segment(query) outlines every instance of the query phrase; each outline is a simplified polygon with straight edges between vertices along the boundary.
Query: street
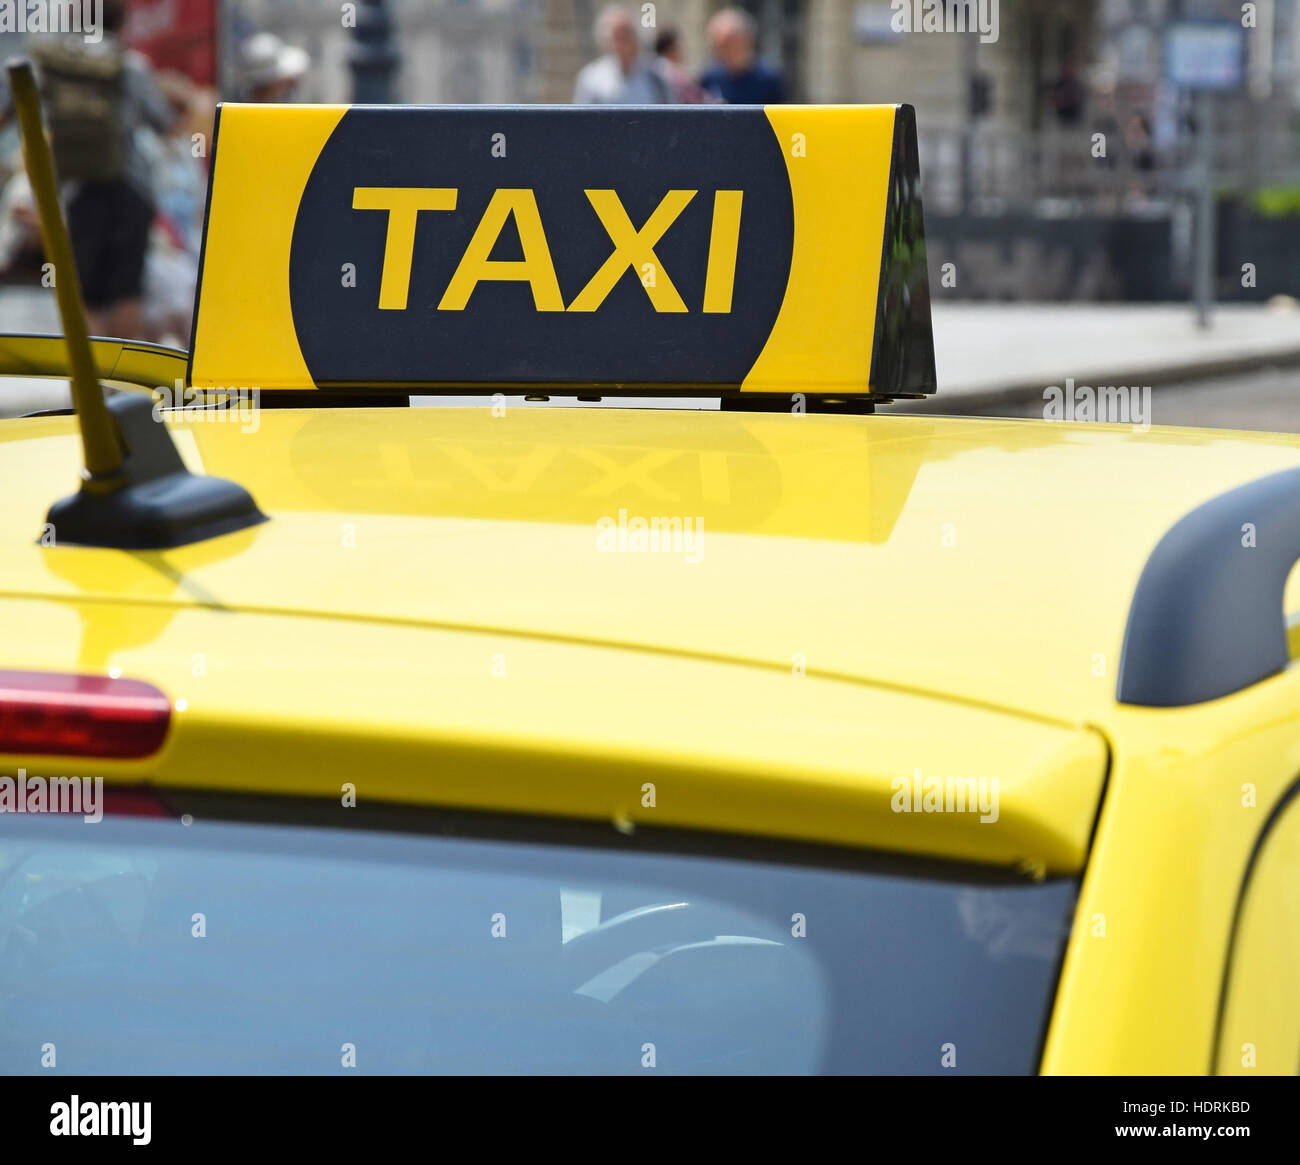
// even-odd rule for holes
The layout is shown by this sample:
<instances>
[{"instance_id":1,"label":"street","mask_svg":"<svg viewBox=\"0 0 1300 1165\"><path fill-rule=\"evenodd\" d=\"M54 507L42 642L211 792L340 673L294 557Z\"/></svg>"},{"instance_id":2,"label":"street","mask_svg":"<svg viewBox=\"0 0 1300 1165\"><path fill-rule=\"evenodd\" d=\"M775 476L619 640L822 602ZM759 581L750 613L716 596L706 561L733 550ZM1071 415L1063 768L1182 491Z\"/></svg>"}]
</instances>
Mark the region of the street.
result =
<instances>
[{"instance_id":1,"label":"street","mask_svg":"<svg viewBox=\"0 0 1300 1165\"><path fill-rule=\"evenodd\" d=\"M1151 420L1154 425L1220 428L1279 432L1300 433L1300 367L1258 369L1219 377L1151 385ZM1042 398L973 407L959 399L944 399L942 382L938 395L922 409L904 402L888 406L888 410L946 415L1001 416L1042 419L1044 410Z\"/></svg>"},{"instance_id":2,"label":"street","mask_svg":"<svg viewBox=\"0 0 1300 1165\"><path fill-rule=\"evenodd\" d=\"M1186 308L1121 305L1080 307L1072 305L960 305L935 307L935 338L939 367L939 392L926 402L900 402L880 408L882 412L923 412L943 415L1043 417L1044 405L1040 384L1061 383L1073 371L1079 381L1088 373L1087 353L1094 349L1104 364L1133 369L1143 351L1151 353L1146 364L1183 370L1164 379L1153 373L1141 378L1151 385L1152 424L1300 432L1300 367L1286 348L1286 337L1294 331L1294 344L1300 347L1300 313L1235 308L1222 308L1216 334L1223 337L1221 348L1205 350L1206 369L1265 359L1269 350L1278 352L1278 364L1239 368L1219 375L1187 377L1189 344L1175 329ZM40 289L0 287L0 332L58 333L60 327L52 296ZM10 378L0 381L0 417L69 405L66 387L57 381ZM673 406L672 402L633 398L589 407ZM481 398L419 396L416 404L474 404ZM1240 333L1253 331L1272 348L1241 351ZM1106 314L1094 324L1107 338L1099 345L1079 320ZM716 407L716 401L692 401L694 407ZM510 405L523 404L519 397L509 397ZM996 385L1019 390L998 393ZM1148 325L1158 321L1164 333ZM574 404L556 397L555 404Z\"/></svg>"}]
</instances>

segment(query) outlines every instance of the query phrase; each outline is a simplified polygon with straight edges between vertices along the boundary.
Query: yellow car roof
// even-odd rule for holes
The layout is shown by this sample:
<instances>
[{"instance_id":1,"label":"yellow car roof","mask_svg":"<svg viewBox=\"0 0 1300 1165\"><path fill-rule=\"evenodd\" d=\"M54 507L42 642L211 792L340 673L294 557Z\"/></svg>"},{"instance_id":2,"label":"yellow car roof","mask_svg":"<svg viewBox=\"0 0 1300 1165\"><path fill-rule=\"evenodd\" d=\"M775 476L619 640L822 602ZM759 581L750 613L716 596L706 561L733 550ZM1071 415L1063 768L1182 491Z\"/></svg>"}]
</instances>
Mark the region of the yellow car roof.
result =
<instances>
[{"instance_id":1,"label":"yellow car roof","mask_svg":"<svg viewBox=\"0 0 1300 1165\"><path fill-rule=\"evenodd\" d=\"M756 833L1062 871L1082 869L1107 774L1114 721L1183 698L1160 674L1165 623L1143 621L1123 675L1136 694L1122 714L1114 696L1125 624L1140 575L1157 614L1189 556L1222 534L1219 509L1161 540L1198 503L1300 461L1300 440L1259 436L862 415L880 402L932 393L935 377L914 120L909 106L653 112L228 107L221 116L191 353L87 339L30 68L14 76L30 170L54 264L77 415L0 423L1 560L0 764L176 786L406 802ZM497 393L511 387L556 395L721 394L723 410L283 408L323 389L404 399L409 391ZM47 340L0 345L0 371L62 372ZM1269 625L1233 674L1243 682L1276 673L1281 641ZM240 383L241 408L157 417L164 403L227 394ZM1192 696L1213 699L1217 639L1197 639ZM1272 587L1273 551L1244 588L1222 573L1210 580L1248 604ZM103 399L99 377L151 387L164 370L173 388ZM509 221L524 258L492 258ZM637 151L609 150L635 133Z\"/></svg>"},{"instance_id":2,"label":"yellow car roof","mask_svg":"<svg viewBox=\"0 0 1300 1165\"><path fill-rule=\"evenodd\" d=\"M230 423L170 423L191 468L232 478L249 487L272 522L203 543L150 554L36 544L46 504L76 478L78 448L71 418L18 419L0 425L5 596L311 615L413 626L480 630L558 642L614 645L890 685L1066 723L1106 722L1127 614L1139 574L1160 535L1198 503L1266 473L1300 464L1300 438L1236 433L913 417L788 416L669 410L473 409L262 410L257 433ZM694 534L678 552L601 551L601 523L614 539L637 518L688 519Z\"/></svg>"}]
</instances>

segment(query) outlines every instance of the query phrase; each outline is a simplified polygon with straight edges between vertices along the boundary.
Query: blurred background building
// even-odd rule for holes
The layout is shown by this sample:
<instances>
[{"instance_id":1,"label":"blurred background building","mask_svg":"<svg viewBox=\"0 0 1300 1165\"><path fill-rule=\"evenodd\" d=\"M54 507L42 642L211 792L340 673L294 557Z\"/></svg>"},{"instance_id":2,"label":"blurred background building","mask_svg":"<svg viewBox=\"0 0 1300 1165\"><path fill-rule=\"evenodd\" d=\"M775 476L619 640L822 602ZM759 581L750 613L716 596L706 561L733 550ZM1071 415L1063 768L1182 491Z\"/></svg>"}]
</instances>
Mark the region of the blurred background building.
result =
<instances>
[{"instance_id":1,"label":"blurred background building","mask_svg":"<svg viewBox=\"0 0 1300 1165\"><path fill-rule=\"evenodd\" d=\"M1249 300L1300 292L1300 0L939 0L946 15L996 13L996 40L971 32L899 31L900 0L740 0L756 22L760 55L783 71L792 100L815 102L911 102L917 111L932 271L951 260L961 273L949 298L1167 300L1185 298L1191 290L1195 194L1207 120L1213 130L1212 183L1217 231L1214 271L1218 297ZM162 70L178 70L230 97L239 94L238 49L252 34L270 32L311 55L294 100L353 101L359 82L398 101L419 103L560 102L571 100L578 68L599 54L592 29L602 4L594 0L131 0L130 39ZM1205 102L1174 82L1169 38L1188 21L1217 20L1237 30L1242 66L1239 80ZM681 29L687 70L697 75L707 64L705 28L723 0L630 2L648 41L666 24ZM0 180L16 163L13 129L0 139ZM0 32L0 50L19 49L21 38ZM1243 261L1258 266L1248 282L1241 277Z\"/></svg>"},{"instance_id":2,"label":"blurred background building","mask_svg":"<svg viewBox=\"0 0 1300 1165\"><path fill-rule=\"evenodd\" d=\"M898 31L898 0L742 0L757 23L760 54L783 70L793 100L816 102L910 102L917 108L932 258L958 262L964 274L954 292L974 298L1167 300L1189 295L1193 261L1193 190L1199 158L1194 97L1171 82L1166 45L1172 29L1183 22L1218 18L1238 26L1244 62L1239 86L1216 95L1212 105L1217 223L1216 290L1221 297L1259 299L1300 287L1300 0L987 0L996 13L996 41L975 33ZM385 0L399 58L393 81L394 99L422 103L568 102L579 67L599 53L593 37L598 0ZM224 0L222 29L229 42L256 30L272 31L308 50L315 63L301 90L305 100L350 101L354 31L343 26L342 5L314 0ZM722 0L665 0L632 6L643 22L681 28L689 68L706 66L705 27ZM214 4L217 0L135 0L142 16ZM1246 253L1275 257L1243 288L1237 256ZM1096 157L1094 134L1105 134L1105 157ZM944 0L945 8L968 7L964 0Z\"/></svg>"}]
</instances>

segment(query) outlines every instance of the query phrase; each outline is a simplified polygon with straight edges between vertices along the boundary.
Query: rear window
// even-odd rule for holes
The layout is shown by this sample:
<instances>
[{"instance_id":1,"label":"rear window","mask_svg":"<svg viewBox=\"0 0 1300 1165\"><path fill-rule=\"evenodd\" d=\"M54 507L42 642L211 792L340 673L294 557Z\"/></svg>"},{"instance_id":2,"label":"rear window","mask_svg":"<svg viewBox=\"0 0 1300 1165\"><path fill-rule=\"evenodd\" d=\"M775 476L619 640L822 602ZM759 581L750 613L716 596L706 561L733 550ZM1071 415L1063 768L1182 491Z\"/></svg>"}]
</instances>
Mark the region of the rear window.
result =
<instances>
[{"instance_id":1,"label":"rear window","mask_svg":"<svg viewBox=\"0 0 1300 1165\"><path fill-rule=\"evenodd\" d=\"M46 1073L53 1044L54 1071L72 1074L567 1073L1023 1073L1035 1070L1078 884L1071 880L1026 881L957 866L709 837L417 811L316 808L207 797L192 818L107 816L96 824L69 817L0 815L0 1073Z\"/></svg>"}]
</instances>

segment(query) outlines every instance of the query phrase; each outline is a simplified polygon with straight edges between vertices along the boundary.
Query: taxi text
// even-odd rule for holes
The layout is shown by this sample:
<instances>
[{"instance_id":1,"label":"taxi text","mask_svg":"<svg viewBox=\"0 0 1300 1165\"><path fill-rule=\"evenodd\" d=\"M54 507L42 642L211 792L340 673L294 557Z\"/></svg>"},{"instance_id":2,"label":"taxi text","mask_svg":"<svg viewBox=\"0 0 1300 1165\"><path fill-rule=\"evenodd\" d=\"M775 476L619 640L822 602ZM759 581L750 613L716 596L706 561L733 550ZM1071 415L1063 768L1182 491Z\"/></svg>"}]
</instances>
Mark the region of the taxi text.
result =
<instances>
[{"instance_id":1,"label":"taxi text","mask_svg":"<svg viewBox=\"0 0 1300 1165\"><path fill-rule=\"evenodd\" d=\"M587 189L585 193L614 250L567 306L563 299L534 193L529 188L501 188L494 192L436 308L442 311L463 311L478 283L488 281L528 282L536 311L595 312L630 267L637 275L656 312L682 313L689 310L653 248L700 191L669 190L639 229L632 222L615 190ZM381 310L403 310L407 307L418 215L423 211L455 212L458 188L394 187L354 187L352 209L387 212L387 230L378 305ZM738 190L714 190L705 287L700 311L725 315L731 311L743 193ZM494 260L490 257L508 219L513 218L522 248L522 260Z\"/></svg>"}]
</instances>

